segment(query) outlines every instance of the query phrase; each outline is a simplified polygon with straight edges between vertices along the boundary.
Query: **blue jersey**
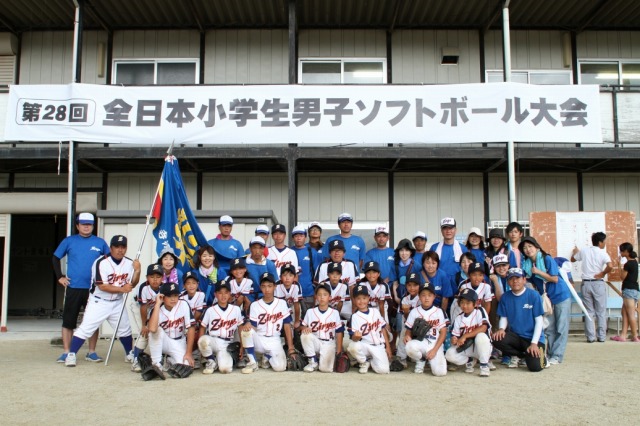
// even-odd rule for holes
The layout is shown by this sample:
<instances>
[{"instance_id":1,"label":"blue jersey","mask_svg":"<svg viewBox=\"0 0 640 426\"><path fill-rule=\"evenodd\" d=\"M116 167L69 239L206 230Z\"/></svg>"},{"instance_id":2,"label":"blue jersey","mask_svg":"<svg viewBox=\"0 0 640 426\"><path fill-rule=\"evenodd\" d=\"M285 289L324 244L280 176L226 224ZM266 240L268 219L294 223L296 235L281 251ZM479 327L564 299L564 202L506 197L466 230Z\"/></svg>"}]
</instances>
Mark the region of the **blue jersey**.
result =
<instances>
[{"instance_id":1,"label":"blue jersey","mask_svg":"<svg viewBox=\"0 0 640 426\"><path fill-rule=\"evenodd\" d=\"M428 277L428 281L433 285L436 294L436 298L433 304L439 307L442 305L442 298L449 298L453 297L455 293L454 288L453 280L444 272L437 268L436 273L433 277ZM424 277L427 273L423 271L421 275L424 282Z\"/></svg>"},{"instance_id":2,"label":"blue jersey","mask_svg":"<svg viewBox=\"0 0 640 426\"><path fill-rule=\"evenodd\" d=\"M249 277L253 282L253 289L251 294L247 296L251 302L252 302L261 298L260 281L260 277L264 272L268 272L274 276L274 278L278 277L276 268L273 262L269 259L265 259L265 264L263 265L254 263L251 258L247 258L246 265L247 270Z\"/></svg>"},{"instance_id":3,"label":"blue jersey","mask_svg":"<svg viewBox=\"0 0 640 426\"><path fill-rule=\"evenodd\" d=\"M377 248L373 248L366 252L365 259L365 263L370 261L374 261L378 263L380 268L380 279L384 281L388 279L391 283L390 275L391 277L391 267L389 262L393 262L394 256L394 250L388 247L383 249Z\"/></svg>"},{"instance_id":4,"label":"blue jersey","mask_svg":"<svg viewBox=\"0 0 640 426\"><path fill-rule=\"evenodd\" d=\"M519 296L515 295L510 291L503 294L498 305L497 313L499 317L507 317L509 330L521 337L528 340L532 339L535 326L535 318L544 314L543 306L541 297L539 293L529 288L525 288L525 292ZM544 332L541 332L539 343L544 344L545 340Z\"/></svg>"},{"instance_id":5,"label":"blue jersey","mask_svg":"<svg viewBox=\"0 0 640 426\"><path fill-rule=\"evenodd\" d=\"M485 260L485 253L483 249L472 249L474 248L468 250L474 255L474 256L477 262L479 262L483 263Z\"/></svg>"},{"instance_id":6,"label":"blue jersey","mask_svg":"<svg viewBox=\"0 0 640 426\"><path fill-rule=\"evenodd\" d=\"M546 282L546 290L549 298L554 305L563 301L571 297L568 285L561 276L558 269L557 262L549 255L544 256L544 262L547 274L558 277L558 283ZM528 279L532 282L540 294L544 294L544 281L534 274L534 275Z\"/></svg>"},{"instance_id":7,"label":"blue jersey","mask_svg":"<svg viewBox=\"0 0 640 426\"><path fill-rule=\"evenodd\" d=\"M460 271L459 263L455 258L453 246L441 242L434 244L431 248L431 250L436 251L439 246L442 245L440 260L438 269L446 273L451 279L455 279L456 273ZM461 249L461 253L465 253L469 251L464 245L460 244ZM477 259L477 261L483 261L484 257L483 260Z\"/></svg>"},{"instance_id":8,"label":"blue jersey","mask_svg":"<svg viewBox=\"0 0 640 426\"><path fill-rule=\"evenodd\" d=\"M93 235L86 237L77 234L65 238L60 244L54 252L54 256L60 259L67 257L67 270L66 275L70 282L69 287L77 289L89 289L91 286L91 273L92 266L97 258L110 252L109 246L103 239Z\"/></svg>"},{"instance_id":9,"label":"blue jersey","mask_svg":"<svg viewBox=\"0 0 640 426\"><path fill-rule=\"evenodd\" d=\"M290 247L296 254L299 268L298 281L302 290L302 296L306 297L314 296L313 277L318 266L322 263L323 259L321 255L314 249L306 245L302 248Z\"/></svg>"},{"instance_id":10,"label":"blue jersey","mask_svg":"<svg viewBox=\"0 0 640 426\"><path fill-rule=\"evenodd\" d=\"M224 277L228 270L231 260L243 256L244 250L243 246L239 241L234 239L226 240L215 238L208 241L208 244L212 246L215 252L215 254L220 270L224 271L224 274L219 271L219 276Z\"/></svg>"},{"instance_id":11,"label":"blue jersey","mask_svg":"<svg viewBox=\"0 0 640 426\"><path fill-rule=\"evenodd\" d=\"M346 250L344 258L350 260L355 263L359 270L361 262L364 262L366 253L366 246L364 240L360 237L356 235L352 235L346 239L339 234L329 237L325 243L325 246L330 247L330 242L337 239L343 241ZM323 246L323 255L329 260L329 254Z\"/></svg>"}]
</instances>

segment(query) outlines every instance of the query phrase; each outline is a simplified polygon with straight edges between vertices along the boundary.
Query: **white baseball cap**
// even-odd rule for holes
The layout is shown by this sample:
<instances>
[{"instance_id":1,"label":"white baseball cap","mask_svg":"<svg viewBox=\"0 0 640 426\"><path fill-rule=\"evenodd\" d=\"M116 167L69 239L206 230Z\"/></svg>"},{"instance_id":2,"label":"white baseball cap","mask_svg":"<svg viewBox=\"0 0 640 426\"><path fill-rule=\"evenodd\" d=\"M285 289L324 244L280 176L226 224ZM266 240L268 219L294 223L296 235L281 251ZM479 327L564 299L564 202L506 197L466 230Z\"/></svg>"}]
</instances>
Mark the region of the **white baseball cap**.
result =
<instances>
[{"instance_id":1,"label":"white baseball cap","mask_svg":"<svg viewBox=\"0 0 640 426\"><path fill-rule=\"evenodd\" d=\"M84 212L78 215L77 222L79 224L94 224L95 220L93 214Z\"/></svg>"},{"instance_id":2,"label":"white baseball cap","mask_svg":"<svg viewBox=\"0 0 640 426\"><path fill-rule=\"evenodd\" d=\"M227 215L224 215L219 218L219 225L233 225L233 219L231 216Z\"/></svg>"},{"instance_id":3,"label":"white baseball cap","mask_svg":"<svg viewBox=\"0 0 640 426\"><path fill-rule=\"evenodd\" d=\"M258 225L256 228L255 232L256 236L258 233L267 234L267 236L270 232L268 226L264 225Z\"/></svg>"},{"instance_id":4,"label":"white baseball cap","mask_svg":"<svg viewBox=\"0 0 640 426\"><path fill-rule=\"evenodd\" d=\"M319 222L313 221L314 222L310 222L308 226L308 229L311 229L312 227L316 227L321 230L322 230L322 228Z\"/></svg>"},{"instance_id":5,"label":"white baseball cap","mask_svg":"<svg viewBox=\"0 0 640 426\"><path fill-rule=\"evenodd\" d=\"M446 227L456 227L456 222L454 218L450 217L446 217L442 219L440 223L441 228Z\"/></svg>"},{"instance_id":6,"label":"white baseball cap","mask_svg":"<svg viewBox=\"0 0 640 426\"><path fill-rule=\"evenodd\" d=\"M417 238L421 238L425 240L427 240L427 234L421 231L417 231L413 238L412 237L412 241L416 239Z\"/></svg>"},{"instance_id":7,"label":"white baseball cap","mask_svg":"<svg viewBox=\"0 0 640 426\"><path fill-rule=\"evenodd\" d=\"M293 228L291 235L301 234L306 235L307 233L307 231L304 226L298 225Z\"/></svg>"},{"instance_id":8,"label":"white baseball cap","mask_svg":"<svg viewBox=\"0 0 640 426\"><path fill-rule=\"evenodd\" d=\"M496 266L502 264L509 264L508 256L504 254L497 254L497 255L493 257L492 262L493 265Z\"/></svg>"},{"instance_id":9,"label":"white baseball cap","mask_svg":"<svg viewBox=\"0 0 640 426\"><path fill-rule=\"evenodd\" d=\"M484 237L482 231L477 227L474 227L470 228L468 235L475 234L480 237Z\"/></svg>"},{"instance_id":10,"label":"white baseball cap","mask_svg":"<svg viewBox=\"0 0 640 426\"><path fill-rule=\"evenodd\" d=\"M343 221L349 221L353 222L353 218L351 214L346 212L342 213L338 216L338 223L342 222Z\"/></svg>"},{"instance_id":11,"label":"white baseball cap","mask_svg":"<svg viewBox=\"0 0 640 426\"><path fill-rule=\"evenodd\" d=\"M374 235L376 235L380 233L389 234L388 228L385 226L379 226L375 228Z\"/></svg>"},{"instance_id":12,"label":"white baseball cap","mask_svg":"<svg viewBox=\"0 0 640 426\"><path fill-rule=\"evenodd\" d=\"M252 238L249 245L258 244L262 245L264 248L266 245L265 241L262 237L256 236L253 238Z\"/></svg>"}]
</instances>

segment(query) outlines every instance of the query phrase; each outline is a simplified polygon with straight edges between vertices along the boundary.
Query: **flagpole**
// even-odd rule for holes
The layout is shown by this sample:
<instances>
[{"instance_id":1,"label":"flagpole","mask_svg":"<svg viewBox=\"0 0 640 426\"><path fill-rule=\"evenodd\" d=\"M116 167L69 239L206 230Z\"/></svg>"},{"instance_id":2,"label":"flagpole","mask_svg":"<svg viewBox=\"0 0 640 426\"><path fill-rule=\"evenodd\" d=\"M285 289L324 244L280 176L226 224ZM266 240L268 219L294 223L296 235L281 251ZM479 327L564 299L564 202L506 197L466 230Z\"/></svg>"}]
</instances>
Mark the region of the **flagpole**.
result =
<instances>
[{"instance_id":1,"label":"flagpole","mask_svg":"<svg viewBox=\"0 0 640 426\"><path fill-rule=\"evenodd\" d=\"M160 188L162 181L162 174L158 184L156 192L153 199L149 214L147 216L144 232L137 251L135 259L136 261L140 258L142 249L148 230L153 212L154 211ZM122 316L125 309L129 293L126 292L116 326L112 335L105 361L105 366L109 365L108 364ZM175 141L173 140L167 152L165 158L171 156Z\"/></svg>"}]
</instances>

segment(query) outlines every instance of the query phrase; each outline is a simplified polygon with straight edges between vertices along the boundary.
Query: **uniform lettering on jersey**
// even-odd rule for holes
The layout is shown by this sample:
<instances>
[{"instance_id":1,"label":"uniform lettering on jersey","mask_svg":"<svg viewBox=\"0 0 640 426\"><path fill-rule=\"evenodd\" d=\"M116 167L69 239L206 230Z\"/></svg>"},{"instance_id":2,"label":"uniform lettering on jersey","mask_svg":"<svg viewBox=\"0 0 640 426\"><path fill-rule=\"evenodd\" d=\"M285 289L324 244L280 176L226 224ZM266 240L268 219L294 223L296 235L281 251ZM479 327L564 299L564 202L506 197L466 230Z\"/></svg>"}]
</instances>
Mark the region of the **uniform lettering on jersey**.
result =
<instances>
[{"instance_id":1,"label":"uniform lettering on jersey","mask_svg":"<svg viewBox=\"0 0 640 426\"><path fill-rule=\"evenodd\" d=\"M382 326L382 322L381 320L377 320L374 322L370 323L366 323L361 326L360 329L363 337L373 331L377 331Z\"/></svg>"},{"instance_id":2,"label":"uniform lettering on jersey","mask_svg":"<svg viewBox=\"0 0 640 426\"><path fill-rule=\"evenodd\" d=\"M282 312L277 312L279 313L271 314L266 313L260 314L258 316L258 324L267 324L268 322L275 323L283 319L285 317L284 316Z\"/></svg>"},{"instance_id":3,"label":"uniform lettering on jersey","mask_svg":"<svg viewBox=\"0 0 640 426\"><path fill-rule=\"evenodd\" d=\"M229 329L237 325L238 324L238 320L234 318L234 319L229 320L219 319L213 319L210 324L210 328L209 326L210 331L216 331L220 329Z\"/></svg>"},{"instance_id":4,"label":"uniform lettering on jersey","mask_svg":"<svg viewBox=\"0 0 640 426\"><path fill-rule=\"evenodd\" d=\"M312 332L324 332L333 330L339 328L339 327L338 323L334 322L321 323L320 321L312 321L309 326L312 330Z\"/></svg>"},{"instance_id":5,"label":"uniform lettering on jersey","mask_svg":"<svg viewBox=\"0 0 640 426\"><path fill-rule=\"evenodd\" d=\"M111 285L115 285L124 286L128 281L127 279L129 275L128 273L123 273L125 274L109 274L107 277L107 282Z\"/></svg>"},{"instance_id":6,"label":"uniform lettering on jersey","mask_svg":"<svg viewBox=\"0 0 640 426\"><path fill-rule=\"evenodd\" d=\"M337 304L342 301L342 297L340 296L335 296L330 299L329 304Z\"/></svg>"},{"instance_id":7,"label":"uniform lettering on jersey","mask_svg":"<svg viewBox=\"0 0 640 426\"><path fill-rule=\"evenodd\" d=\"M425 319L426 322L433 327L435 327L439 325L440 321L438 319L434 320L429 320Z\"/></svg>"},{"instance_id":8,"label":"uniform lettering on jersey","mask_svg":"<svg viewBox=\"0 0 640 426\"><path fill-rule=\"evenodd\" d=\"M345 277L341 279L341 282L344 284L348 285L350 282L350 277Z\"/></svg>"},{"instance_id":9,"label":"uniform lettering on jersey","mask_svg":"<svg viewBox=\"0 0 640 426\"><path fill-rule=\"evenodd\" d=\"M485 325L483 324L478 324L474 325L462 325L460 328L460 335L463 335L469 333L478 328L482 325Z\"/></svg>"},{"instance_id":10,"label":"uniform lettering on jersey","mask_svg":"<svg viewBox=\"0 0 640 426\"><path fill-rule=\"evenodd\" d=\"M179 332L183 331L184 329L184 317L182 317L172 320L167 320L159 323L160 327L164 329L164 330L168 330L174 328Z\"/></svg>"},{"instance_id":11,"label":"uniform lettering on jersey","mask_svg":"<svg viewBox=\"0 0 640 426\"><path fill-rule=\"evenodd\" d=\"M286 265L290 265L292 263L289 261L284 261L275 259L272 259L272 260L275 265L277 270L279 271L282 267Z\"/></svg>"}]
</instances>

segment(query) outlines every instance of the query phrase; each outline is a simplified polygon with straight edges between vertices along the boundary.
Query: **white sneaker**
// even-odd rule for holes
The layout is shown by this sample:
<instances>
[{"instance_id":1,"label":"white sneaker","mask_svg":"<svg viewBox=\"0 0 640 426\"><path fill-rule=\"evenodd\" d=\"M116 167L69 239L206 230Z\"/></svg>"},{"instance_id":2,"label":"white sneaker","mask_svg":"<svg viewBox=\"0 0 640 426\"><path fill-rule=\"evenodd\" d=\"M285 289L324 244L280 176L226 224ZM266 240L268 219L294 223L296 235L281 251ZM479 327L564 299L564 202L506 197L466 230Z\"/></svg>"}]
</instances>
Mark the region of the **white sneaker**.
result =
<instances>
[{"instance_id":1,"label":"white sneaker","mask_svg":"<svg viewBox=\"0 0 640 426\"><path fill-rule=\"evenodd\" d=\"M488 362L488 366L489 370L493 371L496 370L496 367L491 360Z\"/></svg>"},{"instance_id":2,"label":"white sneaker","mask_svg":"<svg viewBox=\"0 0 640 426\"><path fill-rule=\"evenodd\" d=\"M364 362L359 364L359 373L364 374L366 374L367 373L370 366L370 363L367 361Z\"/></svg>"},{"instance_id":3,"label":"white sneaker","mask_svg":"<svg viewBox=\"0 0 640 426\"><path fill-rule=\"evenodd\" d=\"M558 365L560 363L558 358L554 357L553 357L548 360L548 364L553 365Z\"/></svg>"},{"instance_id":4,"label":"white sneaker","mask_svg":"<svg viewBox=\"0 0 640 426\"><path fill-rule=\"evenodd\" d=\"M518 368L520 360L519 357L515 356L511 356L510 363L509 361L508 368Z\"/></svg>"},{"instance_id":5,"label":"white sneaker","mask_svg":"<svg viewBox=\"0 0 640 426\"><path fill-rule=\"evenodd\" d=\"M407 360L406 358L402 359L404 358L399 358L399 362L403 365L404 368L407 368L408 364L407 365Z\"/></svg>"},{"instance_id":6,"label":"white sneaker","mask_svg":"<svg viewBox=\"0 0 640 426\"><path fill-rule=\"evenodd\" d=\"M133 351L130 351L125 357L125 362L129 363L133 363L134 359Z\"/></svg>"},{"instance_id":7,"label":"white sneaker","mask_svg":"<svg viewBox=\"0 0 640 426\"><path fill-rule=\"evenodd\" d=\"M317 370L318 370L319 366L317 362L313 361L314 362L308 362L310 363L306 365L303 370L305 372L313 372Z\"/></svg>"},{"instance_id":8,"label":"white sneaker","mask_svg":"<svg viewBox=\"0 0 640 426\"><path fill-rule=\"evenodd\" d=\"M213 359L207 359L205 366L203 370L203 374L212 374L217 368L218 367L216 361Z\"/></svg>"},{"instance_id":9,"label":"white sneaker","mask_svg":"<svg viewBox=\"0 0 640 426\"><path fill-rule=\"evenodd\" d=\"M263 356L262 361L261 359L259 367L263 369L267 369L271 368L271 366L269 360L266 356Z\"/></svg>"},{"instance_id":10,"label":"white sneaker","mask_svg":"<svg viewBox=\"0 0 640 426\"><path fill-rule=\"evenodd\" d=\"M244 356L237 362L236 367L239 368L245 368L248 363L248 357Z\"/></svg>"},{"instance_id":11,"label":"white sneaker","mask_svg":"<svg viewBox=\"0 0 640 426\"><path fill-rule=\"evenodd\" d=\"M422 374L424 371L424 369L426 364L426 360L421 360L417 361L415 366L414 373L418 374Z\"/></svg>"},{"instance_id":12,"label":"white sneaker","mask_svg":"<svg viewBox=\"0 0 640 426\"><path fill-rule=\"evenodd\" d=\"M490 375L490 367L488 366L482 366L481 364L480 369L480 374L478 374L482 377L489 377Z\"/></svg>"},{"instance_id":13,"label":"white sneaker","mask_svg":"<svg viewBox=\"0 0 640 426\"><path fill-rule=\"evenodd\" d=\"M241 372L244 374L249 374L253 373L259 369L258 364L255 362L251 363L250 363L245 367L243 368Z\"/></svg>"},{"instance_id":14,"label":"white sneaker","mask_svg":"<svg viewBox=\"0 0 640 426\"><path fill-rule=\"evenodd\" d=\"M76 354L71 352L70 351L67 355L67 356L64 363L66 367L75 367L76 365Z\"/></svg>"},{"instance_id":15,"label":"white sneaker","mask_svg":"<svg viewBox=\"0 0 640 426\"><path fill-rule=\"evenodd\" d=\"M141 367L140 367L138 358L135 358L131 366L131 371L133 372L137 372L137 373L141 372Z\"/></svg>"},{"instance_id":16,"label":"white sneaker","mask_svg":"<svg viewBox=\"0 0 640 426\"><path fill-rule=\"evenodd\" d=\"M465 373L473 373L474 371L474 367L476 363L475 359L471 361L466 363L465 365L466 369L465 368Z\"/></svg>"},{"instance_id":17,"label":"white sneaker","mask_svg":"<svg viewBox=\"0 0 640 426\"><path fill-rule=\"evenodd\" d=\"M170 356L165 356L164 360L162 364L162 369L164 372L168 372L169 369L175 364Z\"/></svg>"}]
</instances>

